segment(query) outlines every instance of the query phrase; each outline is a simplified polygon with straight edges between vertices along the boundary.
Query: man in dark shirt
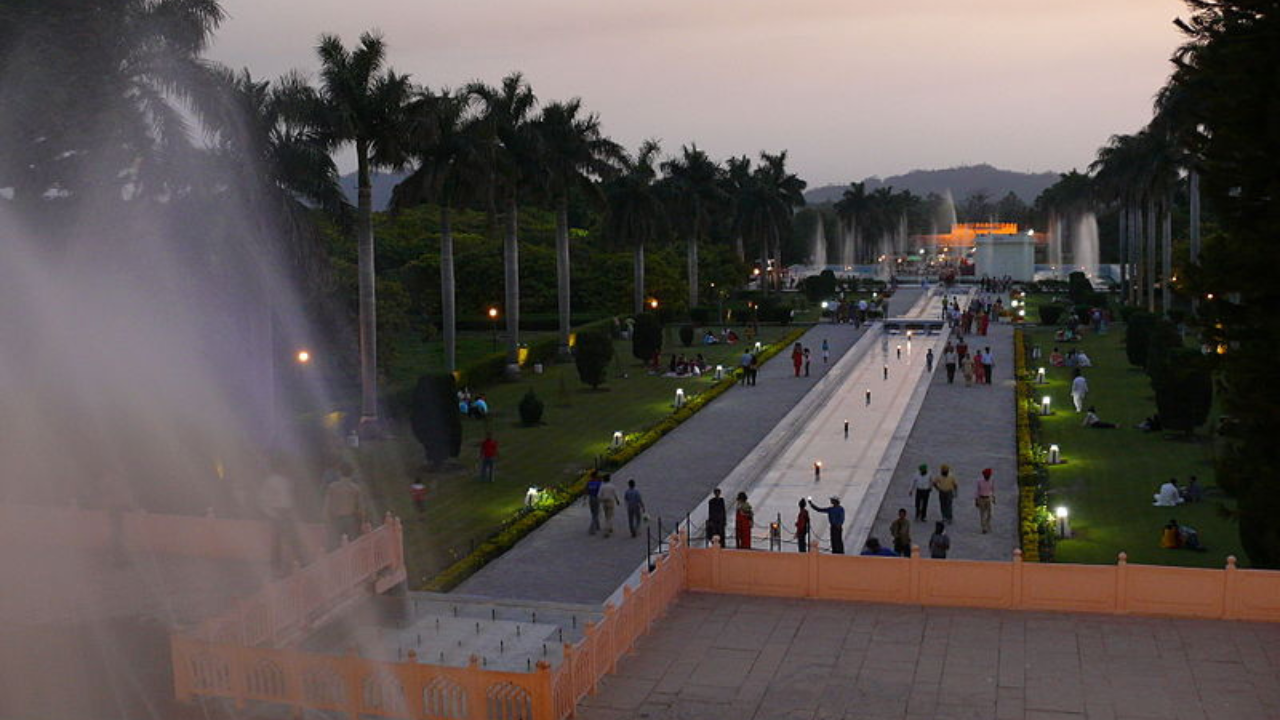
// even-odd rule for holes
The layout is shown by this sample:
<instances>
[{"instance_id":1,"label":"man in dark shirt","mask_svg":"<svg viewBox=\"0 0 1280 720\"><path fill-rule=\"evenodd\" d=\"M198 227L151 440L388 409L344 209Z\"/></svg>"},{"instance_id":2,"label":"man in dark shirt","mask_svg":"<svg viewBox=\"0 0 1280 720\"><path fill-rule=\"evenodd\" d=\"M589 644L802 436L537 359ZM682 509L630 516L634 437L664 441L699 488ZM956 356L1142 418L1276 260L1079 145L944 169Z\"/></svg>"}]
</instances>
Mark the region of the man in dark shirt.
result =
<instances>
[{"instance_id":1,"label":"man in dark shirt","mask_svg":"<svg viewBox=\"0 0 1280 720\"><path fill-rule=\"evenodd\" d=\"M713 492L713 496L708 503L708 518L706 524L706 538L709 547L714 537L719 537L723 545L727 520L726 505L720 489L716 488Z\"/></svg>"},{"instance_id":2,"label":"man in dark shirt","mask_svg":"<svg viewBox=\"0 0 1280 720\"><path fill-rule=\"evenodd\" d=\"M845 511L837 497L830 497L831 506L825 508L819 507L810 500L809 504L812 509L827 515L830 525L830 537L831 553L836 554L844 554L843 534L843 524L845 517Z\"/></svg>"},{"instance_id":3,"label":"man in dark shirt","mask_svg":"<svg viewBox=\"0 0 1280 720\"><path fill-rule=\"evenodd\" d=\"M590 474L586 488L589 508L590 509L591 521L589 528L589 534L593 535L600 530L599 518L600 512L599 493L601 485L601 479L597 470L593 469Z\"/></svg>"}]
</instances>

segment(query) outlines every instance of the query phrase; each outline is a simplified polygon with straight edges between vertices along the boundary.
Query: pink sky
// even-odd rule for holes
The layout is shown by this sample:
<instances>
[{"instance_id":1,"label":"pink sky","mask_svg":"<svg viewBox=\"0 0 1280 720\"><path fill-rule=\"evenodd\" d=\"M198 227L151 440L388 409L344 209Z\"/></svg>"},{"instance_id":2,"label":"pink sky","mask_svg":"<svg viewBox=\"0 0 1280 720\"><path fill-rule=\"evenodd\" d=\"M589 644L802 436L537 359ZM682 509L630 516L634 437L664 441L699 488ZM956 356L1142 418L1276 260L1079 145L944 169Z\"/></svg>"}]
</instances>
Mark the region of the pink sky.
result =
<instances>
[{"instance_id":1,"label":"pink sky","mask_svg":"<svg viewBox=\"0 0 1280 720\"><path fill-rule=\"evenodd\" d=\"M314 42L321 32L336 32L350 43L365 29L381 28L390 44L393 67L432 87L453 86L475 79L496 83L508 70L521 69L542 101L580 96L588 108L600 113L607 133L630 148L649 136L660 140L669 152L693 140L716 157L788 148L794 168L814 186L906 171L982 162L1016 170L1082 170L1111 133L1135 131L1149 119L1151 99L1169 73L1168 57L1181 40L1171 21L1186 9L1176 0L557 0L222 0L231 17L219 34L213 57L269 78L293 68L315 71Z\"/></svg>"}]
</instances>

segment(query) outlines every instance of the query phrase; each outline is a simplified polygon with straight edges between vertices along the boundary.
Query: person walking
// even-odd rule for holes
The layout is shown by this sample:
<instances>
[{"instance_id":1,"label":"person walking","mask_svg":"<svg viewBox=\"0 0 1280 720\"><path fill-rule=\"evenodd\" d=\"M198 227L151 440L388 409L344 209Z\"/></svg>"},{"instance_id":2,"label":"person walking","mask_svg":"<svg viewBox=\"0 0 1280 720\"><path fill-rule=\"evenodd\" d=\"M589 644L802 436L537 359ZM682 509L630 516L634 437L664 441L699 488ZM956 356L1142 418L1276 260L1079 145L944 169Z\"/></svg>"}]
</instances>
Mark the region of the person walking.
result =
<instances>
[{"instance_id":1,"label":"person walking","mask_svg":"<svg viewBox=\"0 0 1280 720\"><path fill-rule=\"evenodd\" d=\"M930 375L933 371L934 360L934 356L933 349L929 348L926 353L926 370Z\"/></svg>"},{"instance_id":2,"label":"person walking","mask_svg":"<svg viewBox=\"0 0 1280 720\"><path fill-rule=\"evenodd\" d=\"M600 529L600 504L599 495L602 484L602 482L598 469L591 469L586 487L587 495L587 499L591 517L591 521L588 531L589 535L595 535Z\"/></svg>"},{"instance_id":3,"label":"person walking","mask_svg":"<svg viewBox=\"0 0 1280 720\"><path fill-rule=\"evenodd\" d=\"M830 348L828 339L824 338L821 343L822 357L822 361L825 366L829 361L829 352Z\"/></svg>"},{"instance_id":4,"label":"person walking","mask_svg":"<svg viewBox=\"0 0 1280 720\"><path fill-rule=\"evenodd\" d=\"M957 367L957 358L955 350L952 344L949 342L944 346L943 355L943 362L948 384L953 384Z\"/></svg>"},{"instance_id":5,"label":"person walking","mask_svg":"<svg viewBox=\"0 0 1280 720\"><path fill-rule=\"evenodd\" d=\"M914 496L915 508L915 516L918 521L926 521L928 504L933 486L932 480L929 475L927 464L921 464L918 469L918 474L914 480L911 492Z\"/></svg>"},{"instance_id":6,"label":"person walking","mask_svg":"<svg viewBox=\"0 0 1280 720\"><path fill-rule=\"evenodd\" d=\"M935 523L935 529L929 541L930 558L934 559L946 559L951 544L949 536L946 533L946 526L944 522L939 521Z\"/></svg>"},{"instance_id":7,"label":"person walking","mask_svg":"<svg viewBox=\"0 0 1280 720\"><path fill-rule=\"evenodd\" d=\"M739 492L736 497L735 520L735 546L739 549L751 549L751 544L754 513L745 492Z\"/></svg>"},{"instance_id":8,"label":"person walking","mask_svg":"<svg viewBox=\"0 0 1280 720\"><path fill-rule=\"evenodd\" d=\"M796 538L799 552L803 553L808 552L810 532L810 517L807 509L805 499L799 500L799 509L796 521L795 538Z\"/></svg>"},{"instance_id":9,"label":"person walking","mask_svg":"<svg viewBox=\"0 0 1280 720\"><path fill-rule=\"evenodd\" d=\"M727 522L727 514L725 500L721 495L720 487L713 490L713 496L708 502L708 517L705 526L707 546L711 546L714 539L718 539L721 547L725 546L726 542L725 534Z\"/></svg>"},{"instance_id":10,"label":"person walking","mask_svg":"<svg viewBox=\"0 0 1280 720\"><path fill-rule=\"evenodd\" d=\"M971 387L974 379L974 366L973 359L970 355L966 354L960 356L960 365L961 371L964 381L966 387Z\"/></svg>"},{"instance_id":11,"label":"person walking","mask_svg":"<svg viewBox=\"0 0 1280 720\"><path fill-rule=\"evenodd\" d=\"M485 438L480 444L480 463L479 480L493 483L496 462L499 452L498 442L493 438L491 433L486 433Z\"/></svg>"},{"instance_id":12,"label":"person walking","mask_svg":"<svg viewBox=\"0 0 1280 720\"><path fill-rule=\"evenodd\" d=\"M940 475L933 478L932 483L934 487L938 492L941 511L944 521L948 524L953 523L953 503L957 489L957 484L955 479L950 473L949 465L942 465L940 469Z\"/></svg>"},{"instance_id":13,"label":"person walking","mask_svg":"<svg viewBox=\"0 0 1280 720\"><path fill-rule=\"evenodd\" d=\"M985 385L985 366L983 360L983 352L980 350L973 355L973 367L974 383L978 385Z\"/></svg>"},{"instance_id":14,"label":"person walking","mask_svg":"<svg viewBox=\"0 0 1280 720\"><path fill-rule=\"evenodd\" d=\"M743 354L740 358L739 362L742 373L740 380L744 386L753 384L751 375L754 358L752 354L749 350L744 348Z\"/></svg>"},{"instance_id":15,"label":"person walking","mask_svg":"<svg viewBox=\"0 0 1280 720\"><path fill-rule=\"evenodd\" d=\"M805 378L810 377L811 352L809 348L805 347L803 351L803 358L804 374Z\"/></svg>"},{"instance_id":16,"label":"person walking","mask_svg":"<svg viewBox=\"0 0 1280 720\"><path fill-rule=\"evenodd\" d=\"M619 498L616 490L611 481L611 475L607 474L603 476L599 494L600 507L603 512L603 538L611 537L613 530L613 521L615 509L619 503Z\"/></svg>"},{"instance_id":17,"label":"person walking","mask_svg":"<svg viewBox=\"0 0 1280 720\"><path fill-rule=\"evenodd\" d=\"M900 557L911 557L911 523L907 516L906 508L899 508L897 518L890 524L890 532L893 542L893 549Z\"/></svg>"},{"instance_id":18,"label":"person walking","mask_svg":"<svg viewBox=\"0 0 1280 720\"><path fill-rule=\"evenodd\" d=\"M624 494L624 501L626 506L628 523L628 527L633 538L637 536L643 517L645 511L642 496L636 487L636 483L634 479L628 479L628 488Z\"/></svg>"},{"instance_id":19,"label":"person walking","mask_svg":"<svg viewBox=\"0 0 1280 720\"><path fill-rule=\"evenodd\" d=\"M977 481L975 503L979 513L981 532L985 534L990 532L992 509L995 499L995 488L992 479L993 469L987 468L982 471L981 478Z\"/></svg>"},{"instance_id":20,"label":"person walking","mask_svg":"<svg viewBox=\"0 0 1280 720\"><path fill-rule=\"evenodd\" d=\"M802 345L797 342L794 345L791 355L794 371L794 376L798 378L801 374L801 370L804 359Z\"/></svg>"},{"instance_id":21,"label":"person walking","mask_svg":"<svg viewBox=\"0 0 1280 720\"><path fill-rule=\"evenodd\" d=\"M839 497L830 497L831 506L825 508L819 507L810 500L808 505L813 509L827 515L830 526L830 545L832 554L844 554L843 531L843 524L845 517L845 510L841 505Z\"/></svg>"},{"instance_id":22,"label":"person walking","mask_svg":"<svg viewBox=\"0 0 1280 720\"><path fill-rule=\"evenodd\" d=\"M1076 368L1073 372L1073 378L1071 388L1071 394L1075 409L1077 413L1081 413L1085 406L1085 400L1089 391L1089 386L1087 380L1080 369Z\"/></svg>"},{"instance_id":23,"label":"person walking","mask_svg":"<svg viewBox=\"0 0 1280 720\"><path fill-rule=\"evenodd\" d=\"M365 508L362 489L352 478L353 468L344 461L340 466L338 479L328 485L325 490L324 503L324 514L330 530L330 548L340 547L343 537L352 540L358 537L365 518Z\"/></svg>"},{"instance_id":24,"label":"person walking","mask_svg":"<svg viewBox=\"0 0 1280 720\"><path fill-rule=\"evenodd\" d=\"M985 384L991 385L994 372L994 356L990 347L984 347L981 357Z\"/></svg>"}]
</instances>

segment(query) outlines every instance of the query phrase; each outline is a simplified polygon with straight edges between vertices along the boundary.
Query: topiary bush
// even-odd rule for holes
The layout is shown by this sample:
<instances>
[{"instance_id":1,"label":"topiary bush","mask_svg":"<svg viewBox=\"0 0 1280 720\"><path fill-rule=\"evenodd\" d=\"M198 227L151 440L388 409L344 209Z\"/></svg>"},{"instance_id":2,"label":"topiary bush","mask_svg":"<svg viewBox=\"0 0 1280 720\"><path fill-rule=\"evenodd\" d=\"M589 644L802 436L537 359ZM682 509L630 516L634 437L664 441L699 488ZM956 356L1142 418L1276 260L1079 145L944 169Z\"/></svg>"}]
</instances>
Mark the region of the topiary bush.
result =
<instances>
[{"instance_id":1,"label":"topiary bush","mask_svg":"<svg viewBox=\"0 0 1280 720\"><path fill-rule=\"evenodd\" d=\"M1130 364L1145 369L1150 333L1156 321L1155 315L1144 311L1133 311L1127 321L1125 335L1125 344L1126 356Z\"/></svg>"},{"instance_id":2,"label":"topiary bush","mask_svg":"<svg viewBox=\"0 0 1280 720\"><path fill-rule=\"evenodd\" d=\"M543 402L536 394L531 387L522 398L518 405L518 409L522 423L526 426L531 426L539 424L543 417L545 406Z\"/></svg>"},{"instance_id":3,"label":"topiary bush","mask_svg":"<svg viewBox=\"0 0 1280 720\"><path fill-rule=\"evenodd\" d=\"M694 327L690 324L685 324L680 327L679 332L679 337L681 342L684 347L689 347L692 345L694 337Z\"/></svg>"},{"instance_id":4,"label":"topiary bush","mask_svg":"<svg viewBox=\"0 0 1280 720\"><path fill-rule=\"evenodd\" d=\"M582 382L596 389L605 382L609 363L613 359L614 349L612 340L602 332L595 331L579 334L575 348L574 357L579 376Z\"/></svg>"},{"instance_id":5,"label":"topiary bush","mask_svg":"<svg viewBox=\"0 0 1280 720\"><path fill-rule=\"evenodd\" d=\"M436 466L460 454L462 438L461 420L458 405L456 383L452 374L440 373L421 376L416 384L410 408L410 426L415 437L423 447L427 462Z\"/></svg>"},{"instance_id":6,"label":"topiary bush","mask_svg":"<svg viewBox=\"0 0 1280 720\"><path fill-rule=\"evenodd\" d=\"M1165 428L1190 434L1207 421L1212 407L1213 394L1212 377L1209 361L1203 354L1190 348L1178 347L1167 350L1163 360L1157 364L1156 371L1151 377L1151 383L1156 396L1156 403L1161 422Z\"/></svg>"},{"instance_id":7,"label":"topiary bush","mask_svg":"<svg viewBox=\"0 0 1280 720\"><path fill-rule=\"evenodd\" d=\"M1062 317L1064 309L1061 305L1053 304L1040 305L1038 312L1041 324L1048 326L1056 325Z\"/></svg>"},{"instance_id":8,"label":"topiary bush","mask_svg":"<svg viewBox=\"0 0 1280 720\"><path fill-rule=\"evenodd\" d=\"M663 342L662 324L657 315L650 313L641 313L635 317L635 321L632 339L632 352L634 357L646 363L650 361L655 353L661 353Z\"/></svg>"},{"instance_id":9,"label":"topiary bush","mask_svg":"<svg viewBox=\"0 0 1280 720\"><path fill-rule=\"evenodd\" d=\"M1148 375L1154 378L1164 370L1164 365L1171 360L1171 352L1183 347L1182 339L1175 325L1166 319L1155 319L1147 334L1147 350L1144 367Z\"/></svg>"}]
</instances>

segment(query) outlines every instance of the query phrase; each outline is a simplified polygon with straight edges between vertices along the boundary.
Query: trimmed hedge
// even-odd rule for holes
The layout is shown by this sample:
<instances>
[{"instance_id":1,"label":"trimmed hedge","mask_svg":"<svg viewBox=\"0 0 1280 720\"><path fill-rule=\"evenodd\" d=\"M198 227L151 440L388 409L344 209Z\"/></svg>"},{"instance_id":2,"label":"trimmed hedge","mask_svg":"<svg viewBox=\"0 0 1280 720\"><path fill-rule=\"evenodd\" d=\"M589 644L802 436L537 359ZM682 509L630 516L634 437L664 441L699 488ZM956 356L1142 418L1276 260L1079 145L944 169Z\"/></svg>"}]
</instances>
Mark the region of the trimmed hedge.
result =
<instances>
[{"instance_id":1,"label":"trimmed hedge","mask_svg":"<svg viewBox=\"0 0 1280 720\"><path fill-rule=\"evenodd\" d=\"M1031 377L1027 364L1026 340L1023 331L1015 328L1014 354L1016 385L1015 400L1015 414L1017 457L1017 480L1019 488L1019 532L1023 561L1039 562L1051 555L1054 539L1051 521L1047 506L1043 500L1048 473L1036 443L1039 423Z\"/></svg>"},{"instance_id":2,"label":"trimmed hedge","mask_svg":"<svg viewBox=\"0 0 1280 720\"><path fill-rule=\"evenodd\" d=\"M590 472L589 468L568 484L545 488L534 506L522 508L501 524L497 531L470 553L428 581L422 589L427 591L448 592L489 562L502 554L557 513L572 504L585 492ZM740 377L741 368L726 372L725 377L703 392L693 396L681 407L643 431L629 436L622 447L611 451L602 459L601 470L612 470L624 465L673 430L707 404L734 386ZM762 349L759 357L761 364L787 349L807 331L807 327L797 329Z\"/></svg>"}]
</instances>

